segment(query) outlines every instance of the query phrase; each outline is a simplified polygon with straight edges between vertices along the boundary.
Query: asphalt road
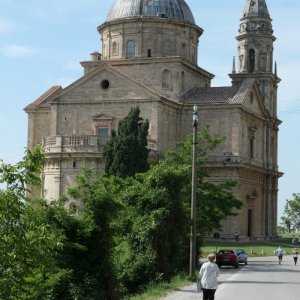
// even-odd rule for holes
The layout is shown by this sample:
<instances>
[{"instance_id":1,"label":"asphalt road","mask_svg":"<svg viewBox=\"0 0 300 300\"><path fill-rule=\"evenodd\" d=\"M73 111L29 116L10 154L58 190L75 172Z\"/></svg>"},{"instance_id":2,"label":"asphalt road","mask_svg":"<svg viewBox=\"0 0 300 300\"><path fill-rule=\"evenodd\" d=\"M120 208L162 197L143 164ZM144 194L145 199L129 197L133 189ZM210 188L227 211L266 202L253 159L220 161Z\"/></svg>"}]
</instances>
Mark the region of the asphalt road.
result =
<instances>
[{"instance_id":1,"label":"asphalt road","mask_svg":"<svg viewBox=\"0 0 300 300\"><path fill-rule=\"evenodd\" d=\"M277 257L249 258L248 266L241 266L238 271L229 267L222 267L219 279L219 287L215 296L215 300L289 300L300 300L300 261L299 265L295 266L291 256L285 256L281 265L278 264ZM165 300L186 300L193 299L198 300L202 299L202 293L195 293L195 284L181 289L163 298Z\"/></svg>"}]
</instances>

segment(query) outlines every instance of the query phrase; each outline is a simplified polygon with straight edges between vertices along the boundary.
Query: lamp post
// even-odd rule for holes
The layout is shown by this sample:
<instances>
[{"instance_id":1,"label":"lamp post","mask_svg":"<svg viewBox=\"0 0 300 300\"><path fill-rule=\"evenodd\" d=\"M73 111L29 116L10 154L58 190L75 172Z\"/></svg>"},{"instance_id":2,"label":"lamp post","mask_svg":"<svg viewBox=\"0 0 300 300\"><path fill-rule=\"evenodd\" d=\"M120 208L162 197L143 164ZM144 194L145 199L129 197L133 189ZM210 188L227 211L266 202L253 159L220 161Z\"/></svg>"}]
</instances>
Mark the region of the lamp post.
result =
<instances>
[{"instance_id":1,"label":"lamp post","mask_svg":"<svg viewBox=\"0 0 300 300\"><path fill-rule=\"evenodd\" d=\"M197 177L196 162L196 153L197 137L198 115L198 108L195 104L193 107L193 137L192 164L192 181L191 204L191 223L190 246L190 261L189 276L191 277L195 274L196 254L196 181Z\"/></svg>"}]
</instances>

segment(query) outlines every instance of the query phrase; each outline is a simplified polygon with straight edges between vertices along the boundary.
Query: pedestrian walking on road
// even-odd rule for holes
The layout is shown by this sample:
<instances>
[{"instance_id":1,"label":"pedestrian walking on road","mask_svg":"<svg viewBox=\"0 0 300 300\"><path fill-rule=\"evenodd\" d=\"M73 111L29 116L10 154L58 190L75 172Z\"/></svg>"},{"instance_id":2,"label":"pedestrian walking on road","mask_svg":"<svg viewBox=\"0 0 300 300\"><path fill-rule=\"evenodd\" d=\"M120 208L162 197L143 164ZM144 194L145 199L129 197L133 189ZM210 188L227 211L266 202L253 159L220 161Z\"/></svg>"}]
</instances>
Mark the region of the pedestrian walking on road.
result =
<instances>
[{"instance_id":1,"label":"pedestrian walking on road","mask_svg":"<svg viewBox=\"0 0 300 300\"><path fill-rule=\"evenodd\" d=\"M201 280L201 284L203 292L203 300L214 300L214 296L218 285L217 277L219 276L219 270L218 266L214 263L215 258L216 258L214 254L209 254L207 258L208 258L208 262L204 263L201 267L199 274Z\"/></svg>"},{"instance_id":2,"label":"pedestrian walking on road","mask_svg":"<svg viewBox=\"0 0 300 300\"><path fill-rule=\"evenodd\" d=\"M293 259L296 267L297 263L298 257L298 252L296 248L295 247L292 253L293 257Z\"/></svg>"},{"instance_id":3,"label":"pedestrian walking on road","mask_svg":"<svg viewBox=\"0 0 300 300\"><path fill-rule=\"evenodd\" d=\"M235 240L238 241L239 241L239 236L238 232L235 232Z\"/></svg>"},{"instance_id":4,"label":"pedestrian walking on road","mask_svg":"<svg viewBox=\"0 0 300 300\"><path fill-rule=\"evenodd\" d=\"M283 256L283 250L280 245L279 248L274 252L277 254L278 258L279 264L281 264Z\"/></svg>"}]
</instances>

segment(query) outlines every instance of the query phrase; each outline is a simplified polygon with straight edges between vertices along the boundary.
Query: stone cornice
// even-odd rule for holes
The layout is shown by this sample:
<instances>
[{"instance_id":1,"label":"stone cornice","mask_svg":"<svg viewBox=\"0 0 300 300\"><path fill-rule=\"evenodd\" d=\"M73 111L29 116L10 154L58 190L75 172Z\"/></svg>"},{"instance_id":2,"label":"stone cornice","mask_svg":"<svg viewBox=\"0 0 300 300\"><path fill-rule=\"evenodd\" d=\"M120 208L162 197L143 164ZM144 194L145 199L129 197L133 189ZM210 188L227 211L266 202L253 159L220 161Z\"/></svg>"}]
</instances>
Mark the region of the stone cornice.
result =
<instances>
[{"instance_id":1,"label":"stone cornice","mask_svg":"<svg viewBox=\"0 0 300 300\"><path fill-rule=\"evenodd\" d=\"M154 17L130 17L126 18L118 19L112 21L106 22L105 22L97 27L98 32L101 34L102 31L108 26L118 25L127 24L139 23L142 22L162 24L170 24L182 27L188 27L192 28L198 32L199 36L201 36L204 30L200 27L194 24L187 22L179 21L175 19L164 18Z\"/></svg>"},{"instance_id":2,"label":"stone cornice","mask_svg":"<svg viewBox=\"0 0 300 300\"><path fill-rule=\"evenodd\" d=\"M224 170L229 169L236 170L237 173L240 178L253 179L268 175L278 178L282 177L285 174L281 172L276 170L272 170L262 167L255 166L248 163L226 163L225 165L221 162L208 162L203 166L209 170L219 170L224 172Z\"/></svg>"},{"instance_id":3,"label":"stone cornice","mask_svg":"<svg viewBox=\"0 0 300 300\"><path fill-rule=\"evenodd\" d=\"M174 56L172 57L150 58L141 58L139 62L137 63L143 64L143 63L147 64L160 63L163 61L163 62L174 63L181 63L185 65L189 68L198 73L201 73L201 75L205 76L211 79L212 79L216 76L211 73L194 64L193 64L187 60L179 56ZM139 59L140 58L135 59L138 61Z\"/></svg>"},{"instance_id":4,"label":"stone cornice","mask_svg":"<svg viewBox=\"0 0 300 300\"><path fill-rule=\"evenodd\" d=\"M169 57L137 57L133 59L117 59L113 60L91 61L84 61L79 63L84 67L88 66L97 67L97 66L105 63L112 66L116 66L119 65L124 66L128 65L128 66L140 64L149 64L153 65L155 63L167 62L170 63L181 63L194 70L195 72L200 73L205 76L211 79L212 79L216 76L211 73L194 64L193 64L187 60L179 56L173 56Z\"/></svg>"}]
</instances>

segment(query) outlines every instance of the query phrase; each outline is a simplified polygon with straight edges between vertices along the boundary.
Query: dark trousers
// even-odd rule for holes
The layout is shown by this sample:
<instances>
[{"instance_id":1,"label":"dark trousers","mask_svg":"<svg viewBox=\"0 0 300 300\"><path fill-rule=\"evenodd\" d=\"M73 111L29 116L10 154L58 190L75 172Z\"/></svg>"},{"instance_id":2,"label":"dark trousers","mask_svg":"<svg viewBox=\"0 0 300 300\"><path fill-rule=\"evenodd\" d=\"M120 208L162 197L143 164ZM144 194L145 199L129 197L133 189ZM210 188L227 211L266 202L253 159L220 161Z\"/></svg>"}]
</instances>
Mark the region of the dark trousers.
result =
<instances>
[{"instance_id":1,"label":"dark trousers","mask_svg":"<svg viewBox=\"0 0 300 300\"><path fill-rule=\"evenodd\" d=\"M297 257L293 257L295 265L297 264L297 260L298 258Z\"/></svg>"},{"instance_id":2,"label":"dark trousers","mask_svg":"<svg viewBox=\"0 0 300 300\"><path fill-rule=\"evenodd\" d=\"M214 296L216 291L215 289L206 289L202 288L203 294L203 300L214 300Z\"/></svg>"}]
</instances>

